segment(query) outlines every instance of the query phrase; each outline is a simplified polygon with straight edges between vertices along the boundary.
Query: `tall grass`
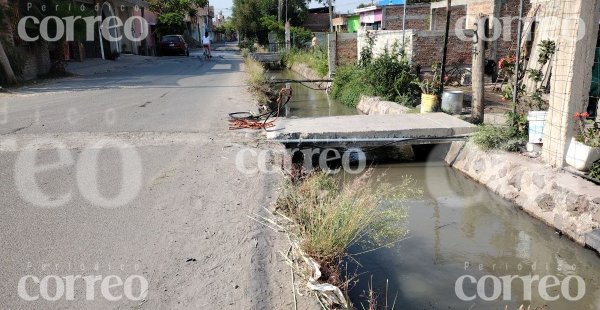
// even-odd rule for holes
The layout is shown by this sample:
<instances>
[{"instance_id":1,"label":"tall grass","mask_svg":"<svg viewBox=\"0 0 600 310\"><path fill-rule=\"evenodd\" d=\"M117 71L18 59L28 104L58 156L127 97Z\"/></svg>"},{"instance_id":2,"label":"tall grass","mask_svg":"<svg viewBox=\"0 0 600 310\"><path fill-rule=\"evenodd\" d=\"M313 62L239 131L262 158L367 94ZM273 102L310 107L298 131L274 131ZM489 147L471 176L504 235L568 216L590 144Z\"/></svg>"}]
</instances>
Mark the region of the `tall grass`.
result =
<instances>
[{"instance_id":1,"label":"tall grass","mask_svg":"<svg viewBox=\"0 0 600 310\"><path fill-rule=\"evenodd\" d=\"M328 66L328 56L326 52L319 48L314 51L306 50L293 49L287 52L283 56L283 60L286 66L290 67L295 64L305 63L307 66L316 71L320 76L327 76L329 71Z\"/></svg>"},{"instance_id":2,"label":"tall grass","mask_svg":"<svg viewBox=\"0 0 600 310\"><path fill-rule=\"evenodd\" d=\"M270 91L265 73L265 69L261 63L255 60L250 57L244 57L245 70L247 74L247 82L251 91L252 91L257 98L258 102L263 104L269 102L269 97L268 95Z\"/></svg>"},{"instance_id":3,"label":"tall grass","mask_svg":"<svg viewBox=\"0 0 600 310\"><path fill-rule=\"evenodd\" d=\"M408 213L399 200L418 195L420 191L414 187L411 180L407 178L398 186L392 186L372 177L372 173L369 171L351 181L341 181L330 176L323 172L316 172L311 174L298 184L288 182L283 193L278 200L278 208L282 210L295 221L302 250L323 265L331 268L335 268L340 259L346 255L346 250L353 244L360 243L365 251L372 250L377 248L391 245L400 240L407 234L406 221ZM384 204L384 199L391 202Z\"/></svg>"}]
</instances>

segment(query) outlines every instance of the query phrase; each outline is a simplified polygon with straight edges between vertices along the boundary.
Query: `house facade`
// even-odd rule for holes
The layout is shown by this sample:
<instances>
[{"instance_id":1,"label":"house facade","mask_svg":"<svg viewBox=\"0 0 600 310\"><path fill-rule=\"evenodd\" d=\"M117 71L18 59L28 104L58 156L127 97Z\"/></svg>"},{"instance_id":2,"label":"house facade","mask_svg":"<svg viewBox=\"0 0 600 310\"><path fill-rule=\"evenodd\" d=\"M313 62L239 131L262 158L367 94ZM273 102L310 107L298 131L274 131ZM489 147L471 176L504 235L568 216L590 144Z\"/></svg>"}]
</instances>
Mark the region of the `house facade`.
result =
<instances>
[{"instance_id":1,"label":"house facade","mask_svg":"<svg viewBox=\"0 0 600 310\"><path fill-rule=\"evenodd\" d=\"M332 20L333 27L335 32L339 32L356 33L360 28L360 15L356 14L342 14Z\"/></svg>"},{"instance_id":2,"label":"house facade","mask_svg":"<svg viewBox=\"0 0 600 310\"><path fill-rule=\"evenodd\" d=\"M440 62L442 55L442 49L446 25L446 1L440 1L429 3L408 4L405 9L403 4L391 4L385 5L383 0L379 5L355 10L361 17L361 30L380 30L397 31L405 29L408 33L400 34L403 42L408 42L412 45L405 48L411 52L413 61L424 67L428 67L435 62ZM471 44L470 40L464 38L472 35L475 22L479 16L488 16L492 22L488 25L490 33L497 31L502 34L502 38L513 38L517 31L517 20L519 4L519 0L453 0L452 5L452 12L450 21L449 56L449 62L469 66L472 60L470 54ZM486 58L494 61L511 53L516 47L512 39L491 41L487 46ZM530 0L525 0L525 11L527 12L531 6ZM406 37L411 37L407 41Z\"/></svg>"},{"instance_id":3,"label":"house facade","mask_svg":"<svg viewBox=\"0 0 600 310\"><path fill-rule=\"evenodd\" d=\"M68 59L98 58L109 59L113 59L121 54L136 54L151 55L155 54L156 40L153 35L156 28L157 19L156 15L149 10L149 5L146 1L136 0L73 0L76 6L84 5L95 12L96 16L101 17L101 22L95 25L95 31L98 35L94 37L94 41L75 42L71 42L69 46L70 55ZM118 40L108 40L100 35L104 21L108 19L110 26L116 26L114 19L115 17L124 22L133 17L142 18L146 20L148 24L144 25L138 21L134 21L131 29L124 30L123 26L109 30L112 36L118 38ZM133 37L138 38L145 34L146 38L143 40L130 40L127 36L123 35L123 31L130 31Z\"/></svg>"},{"instance_id":4,"label":"house facade","mask_svg":"<svg viewBox=\"0 0 600 310\"><path fill-rule=\"evenodd\" d=\"M188 18L188 29L190 32L192 38L200 43L206 32L208 32L211 40L214 40L214 31L215 27L214 23L215 11L213 6L208 6L206 7L198 8L195 18Z\"/></svg>"}]
</instances>

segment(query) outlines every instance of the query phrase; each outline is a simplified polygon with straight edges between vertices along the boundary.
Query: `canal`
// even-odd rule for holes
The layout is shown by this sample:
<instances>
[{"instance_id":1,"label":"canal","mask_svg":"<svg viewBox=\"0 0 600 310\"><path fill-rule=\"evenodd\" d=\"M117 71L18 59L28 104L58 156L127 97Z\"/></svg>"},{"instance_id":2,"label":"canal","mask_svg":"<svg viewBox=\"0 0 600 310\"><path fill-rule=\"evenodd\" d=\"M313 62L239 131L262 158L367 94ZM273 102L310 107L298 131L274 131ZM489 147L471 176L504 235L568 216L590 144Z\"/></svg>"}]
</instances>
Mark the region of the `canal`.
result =
<instances>
[{"instance_id":1,"label":"canal","mask_svg":"<svg viewBox=\"0 0 600 310\"><path fill-rule=\"evenodd\" d=\"M375 174L391 184L400 184L403 177L411 177L423 191L423 197L405 203L409 216L407 225L410 232L407 238L392 247L354 256L354 260L349 260L348 273L358 275L350 291L350 296L357 309L367 308L366 293L371 285L378 294L380 306L387 302L390 310L395 299L395 309L506 309L516 309L522 304L540 307L547 305L549 309L600 309L600 258L592 251L580 247L464 175L448 167L438 158L420 158L417 162L379 165L374 166ZM323 91L314 90L293 83L294 96L289 105L288 117L300 117L357 114L356 110L348 108L329 98ZM279 78L300 78L291 72L285 71L277 74ZM363 252L359 247L350 249L351 254Z\"/></svg>"}]
</instances>

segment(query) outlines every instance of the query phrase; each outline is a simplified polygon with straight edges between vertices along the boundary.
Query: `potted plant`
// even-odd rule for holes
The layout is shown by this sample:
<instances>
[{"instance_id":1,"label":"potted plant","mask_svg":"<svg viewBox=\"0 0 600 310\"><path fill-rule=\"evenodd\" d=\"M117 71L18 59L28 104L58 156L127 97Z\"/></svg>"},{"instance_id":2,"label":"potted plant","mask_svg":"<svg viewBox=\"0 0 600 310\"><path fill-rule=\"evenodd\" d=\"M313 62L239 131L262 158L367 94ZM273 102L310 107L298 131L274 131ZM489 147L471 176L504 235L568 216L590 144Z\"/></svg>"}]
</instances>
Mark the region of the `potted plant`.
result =
<instances>
[{"instance_id":1,"label":"potted plant","mask_svg":"<svg viewBox=\"0 0 600 310\"><path fill-rule=\"evenodd\" d=\"M590 116L587 112L575 114L575 119L578 125L578 129L579 133L574 137L572 139L569 146L566 158L567 163L576 169L582 171L589 171L594 162L600 159L600 128L597 123L594 122L592 126L588 127L586 125L586 119Z\"/></svg>"},{"instance_id":2,"label":"potted plant","mask_svg":"<svg viewBox=\"0 0 600 310\"><path fill-rule=\"evenodd\" d=\"M437 106L438 98L438 94L441 84L439 75L436 64L432 68L434 73L431 79L424 79L415 83L420 87L422 92L421 97L421 113L430 113L435 111Z\"/></svg>"}]
</instances>

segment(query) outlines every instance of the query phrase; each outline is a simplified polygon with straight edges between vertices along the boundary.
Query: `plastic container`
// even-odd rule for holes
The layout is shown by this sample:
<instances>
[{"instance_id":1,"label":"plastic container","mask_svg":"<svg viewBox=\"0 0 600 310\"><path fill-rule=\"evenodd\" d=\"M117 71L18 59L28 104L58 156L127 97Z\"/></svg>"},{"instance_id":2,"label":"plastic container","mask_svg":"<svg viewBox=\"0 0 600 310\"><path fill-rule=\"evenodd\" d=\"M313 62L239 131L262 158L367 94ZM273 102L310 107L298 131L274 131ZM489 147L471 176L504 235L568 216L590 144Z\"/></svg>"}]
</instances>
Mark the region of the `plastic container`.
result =
<instances>
[{"instance_id":1,"label":"plastic container","mask_svg":"<svg viewBox=\"0 0 600 310\"><path fill-rule=\"evenodd\" d=\"M578 141L574 138L572 138L566 157L566 162L578 170L583 171L589 171L591 168L594 162L600 159L600 147L590 147Z\"/></svg>"},{"instance_id":2,"label":"plastic container","mask_svg":"<svg viewBox=\"0 0 600 310\"><path fill-rule=\"evenodd\" d=\"M464 93L463 91L444 91L442 98L442 111L443 111L449 114L461 114L463 109Z\"/></svg>"},{"instance_id":3,"label":"plastic container","mask_svg":"<svg viewBox=\"0 0 600 310\"><path fill-rule=\"evenodd\" d=\"M544 130L544 126L546 119L548 111L532 111L528 113L529 131L529 143L543 143Z\"/></svg>"},{"instance_id":4,"label":"plastic container","mask_svg":"<svg viewBox=\"0 0 600 310\"><path fill-rule=\"evenodd\" d=\"M421 113L430 113L435 111L435 109L437 102L437 96L435 95L422 94L421 97Z\"/></svg>"}]
</instances>

